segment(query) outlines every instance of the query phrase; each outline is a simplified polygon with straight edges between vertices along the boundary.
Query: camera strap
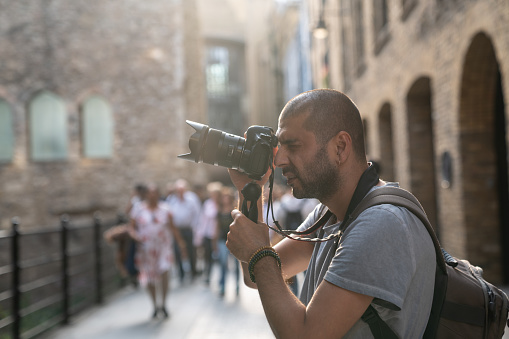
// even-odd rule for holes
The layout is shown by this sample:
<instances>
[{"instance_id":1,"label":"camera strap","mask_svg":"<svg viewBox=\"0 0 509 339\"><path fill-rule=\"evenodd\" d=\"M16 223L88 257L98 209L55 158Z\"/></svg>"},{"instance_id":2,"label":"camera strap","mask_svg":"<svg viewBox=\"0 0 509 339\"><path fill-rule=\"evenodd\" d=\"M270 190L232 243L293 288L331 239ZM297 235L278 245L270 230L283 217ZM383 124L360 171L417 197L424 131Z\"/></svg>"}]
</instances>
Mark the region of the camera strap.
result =
<instances>
[{"instance_id":1,"label":"camera strap","mask_svg":"<svg viewBox=\"0 0 509 339\"><path fill-rule=\"evenodd\" d=\"M244 197L243 203L241 208L241 212L245 215L251 220L256 223L258 223L258 211L257 202L261 195L261 187L257 183L253 181L245 185L241 192ZM248 208L248 202L250 203Z\"/></svg>"},{"instance_id":2,"label":"camera strap","mask_svg":"<svg viewBox=\"0 0 509 339\"><path fill-rule=\"evenodd\" d=\"M304 236L308 236L324 226L333 214L330 210L327 209L324 215L310 227L304 231L282 230L280 225L274 218L272 207L272 181L270 188L268 209L272 209L272 216L277 229L269 226L269 228L283 236L294 240L312 242L324 242L339 237L342 232L341 232L344 228L340 226L340 232L329 236L325 238L317 238L301 237ZM379 183L379 175L374 167L370 162L370 165L363 173L360 178L348 207L343 221L341 226L349 224L351 214L357 206L371 189L371 188Z\"/></svg>"}]
</instances>

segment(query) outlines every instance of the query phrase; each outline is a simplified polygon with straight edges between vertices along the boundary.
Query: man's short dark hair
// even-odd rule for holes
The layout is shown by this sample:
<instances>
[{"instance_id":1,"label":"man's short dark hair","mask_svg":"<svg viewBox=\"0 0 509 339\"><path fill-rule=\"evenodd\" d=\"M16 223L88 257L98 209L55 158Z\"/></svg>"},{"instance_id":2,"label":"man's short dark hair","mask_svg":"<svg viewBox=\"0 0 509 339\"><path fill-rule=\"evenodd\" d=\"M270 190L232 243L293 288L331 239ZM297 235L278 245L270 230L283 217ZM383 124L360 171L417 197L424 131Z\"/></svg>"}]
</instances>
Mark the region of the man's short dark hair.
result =
<instances>
[{"instance_id":1,"label":"man's short dark hair","mask_svg":"<svg viewBox=\"0 0 509 339\"><path fill-rule=\"evenodd\" d=\"M312 132L315 136L318 143L324 144L341 131L347 132L352 137L352 146L355 154L359 160L366 160L363 125L361 117L357 107L348 96L336 90L328 89L316 89L299 94L287 103L283 110L282 118L297 116L306 113L308 116L304 123L304 128Z\"/></svg>"}]
</instances>

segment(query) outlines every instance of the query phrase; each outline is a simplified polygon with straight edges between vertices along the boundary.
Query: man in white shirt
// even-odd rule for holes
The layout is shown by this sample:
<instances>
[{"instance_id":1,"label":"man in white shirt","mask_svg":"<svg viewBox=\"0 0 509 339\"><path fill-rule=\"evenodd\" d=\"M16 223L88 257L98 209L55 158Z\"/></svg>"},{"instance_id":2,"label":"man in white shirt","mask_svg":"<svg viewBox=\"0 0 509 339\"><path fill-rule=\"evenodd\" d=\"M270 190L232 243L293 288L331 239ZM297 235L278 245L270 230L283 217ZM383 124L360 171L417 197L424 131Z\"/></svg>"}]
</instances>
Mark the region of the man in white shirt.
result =
<instances>
[{"instance_id":1,"label":"man in white shirt","mask_svg":"<svg viewBox=\"0 0 509 339\"><path fill-rule=\"evenodd\" d=\"M175 194L168 196L166 200L172 212L174 225L178 228L185 242L190 264L191 278L194 279L197 273L196 268L196 249L193 242L194 234L199 224L201 208L201 204L197 195L191 191L188 190L188 185L187 181L183 179L178 179L175 184ZM181 254L181 250L175 242L175 254L180 272L180 280L183 281L186 273L186 269L184 261Z\"/></svg>"}]
</instances>

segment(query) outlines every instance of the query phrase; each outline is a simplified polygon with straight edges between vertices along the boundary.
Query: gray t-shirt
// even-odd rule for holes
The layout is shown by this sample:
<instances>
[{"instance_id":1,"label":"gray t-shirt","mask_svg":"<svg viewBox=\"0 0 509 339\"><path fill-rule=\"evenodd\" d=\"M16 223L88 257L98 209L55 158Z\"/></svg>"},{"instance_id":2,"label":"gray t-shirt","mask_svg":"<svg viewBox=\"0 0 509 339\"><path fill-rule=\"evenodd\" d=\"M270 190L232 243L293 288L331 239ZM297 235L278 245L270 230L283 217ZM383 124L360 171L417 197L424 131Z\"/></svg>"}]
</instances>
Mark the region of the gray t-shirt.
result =
<instances>
[{"instance_id":1,"label":"gray t-shirt","mask_svg":"<svg viewBox=\"0 0 509 339\"><path fill-rule=\"evenodd\" d=\"M323 279L339 287L362 294L374 297L372 304L386 323L402 338L422 338L431 308L433 294L436 260L433 243L425 227L417 217L404 208L387 204L372 207L362 212L343 234L335 250L334 240L316 244L310 262L300 296L301 301L307 305ZM346 335L345 338L373 338L368 325L360 319ZM324 210L324 205L318 205L300 227L299 231L308 228L319 218ZM323 227L323 237L338 231L340 223L328 224ZM389 186L398 186L392 182Z\"/></svg>"}]
</instances>

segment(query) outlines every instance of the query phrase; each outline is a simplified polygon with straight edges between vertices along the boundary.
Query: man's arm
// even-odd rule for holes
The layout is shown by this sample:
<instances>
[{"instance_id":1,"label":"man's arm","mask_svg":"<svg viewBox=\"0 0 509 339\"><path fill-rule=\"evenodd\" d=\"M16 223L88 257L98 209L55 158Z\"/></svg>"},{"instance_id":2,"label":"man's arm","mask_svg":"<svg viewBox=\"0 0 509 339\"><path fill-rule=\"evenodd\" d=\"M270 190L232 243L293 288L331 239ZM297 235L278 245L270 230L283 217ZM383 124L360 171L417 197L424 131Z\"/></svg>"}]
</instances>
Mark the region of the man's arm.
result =
<instances>
[{"instance_id":1,"label":"man's arm","mask_svg":"<svg viewBox=\"0 0 509 339\"><path fill-rule=\"evenodd\" d=\"M307 307L296 298L286 285L283 275L273 257L264 257L258 261L254 267L254 275L256 279L256 283L267 318L276 337L281 338L337 338L343 336L363 314L372 300L372 297L359 294L338 287L325 281L321 283ZM235 209L232 213L235 221L231 226L228 238L228 246L233 254L242 262L247 262L252 254L260 247L264 246L264 239L269 237L266 226L262 224L255 224ZM286 239L277 247L282 258L282 267L285 276L294 274L300 270L309 259L312 248L309 243L297 244L306 250L299 254L299 247L295 246L296 241ZM249 273L244 280L249 281Z\"/></svg>"},{"instance_id":2,"label":"man's arm","mask_svg":"<svg viewBox=\"0 0 509 339\"><path fill-rule=\"evenodd\" d=\"M256 264L254 271L260 296L268 322L277 338L342 338L360 318L372 301L372 297L356 293L338 287L324 280L316 291L307 307L298 300L286 285L274 259L270 257L265 257Z\"/></svg>"},{"instance_id":3,"label":"man's arm","mask_svg":"<svg viewBox=\"0 0 509 339\"><path fill-rule=\"evenodd\" d=\"M285 239L275 246L280 256L282 264L282 270L286 279L290 278L306 269L308 265L313 249L313 244ZM251 181L246 175L235 170L228 169L232 182L239 192L239 199L238 210L242 206L244 199L241 191L247 183ZM251 282L246 261L238 260L240 261L245 283L248 287L256 288L256 284ZM258 221L263 220L263 191L257 203L258 211ZM270 169L258 183L262 189L269 179ZM267 243L263 242L259 243L259 247L254 250L250 255L259 248L265 246L270 245L270 241L267 234ZM267 225L263 225L263 229L268 233Z\"/></svg>"},{"instance_id":4,"label":"man's arm","mask_svg":"<svg viewBox=\"0 0 509 339\"><path fill-rule=\"evenodd\" d=\"M292 240L286 239L276 246L282 262L282 273L273 257L264 257L257 262L254 267L255 284L251 282L247 268L247 264L252 254L260 248L270 244L268 229L265 224L252 222L238 210L233 210L232 215L235 221L231 224L228 236L227 245L231 252L242 264L244 279L247 285L258 289L268 322L277 338L338 338L344 336L359 319L372 301L372 297L355 293L341 288L325 281L320 284L307 307L298 300L285 283L284 276L290 277L306 268L312 253L313 247L312 243L301 243ZM235 186L240 190L245 182L241 182L237 172L229 171ZM258 202L259 220L263 218L260 214L262 210L261 198Z\"/></svg>"},{"instance_id":5,"label":"man's arm","mask_svg":"<svg viewBox=\"0 0 509 339\"><path fill-rule=\"evenodd\" d=\"M281 271L284 279L286 280L307 269L313 250L313 245L312 243L296 241L286 238L273 247L278 253L280 257L282 266L281 267ZM252 282L249 275L247 262L240 261L246 286L257 289L257 284Z\"/></svg>"},{"instance_id":6,"label":"man's arm","mask_svg":"<svg viewBox=\"0 0 509 339\"><path fill-rule=\"evenodd\" d=\"M282 267L281 267L284 279L288 279L302 272L308 268L309 262L313 252L314 244L310 242L305 242L293 240L285 238L273 247L278 253L281 259Z\"/></svg>"},{"instance_id":7,"label":"man's arm","mask_svg":"<svg viewBox=\"0 0 509 339\"><path fill-rule=\"evenodd\" d=\"M275 246L275 248L281 259L282 265L282 269L285 279L292 277L306 269L309 263L312 253L314 247L312 243L297 241L285 238ZM240 260L245 285L252 288L257 288L256 284L251 281L248 270L248 263ZM263 203L262 198L257 201L258 216L258 220L263 220ZM243 203L244 198L239 189L239 210ZM268 227L264 224L260 224L266 228L268 233ZM261 197L264 195L262 191ZM263 247L264 245L259 246Z\"/></svg>"}]
</instances>

